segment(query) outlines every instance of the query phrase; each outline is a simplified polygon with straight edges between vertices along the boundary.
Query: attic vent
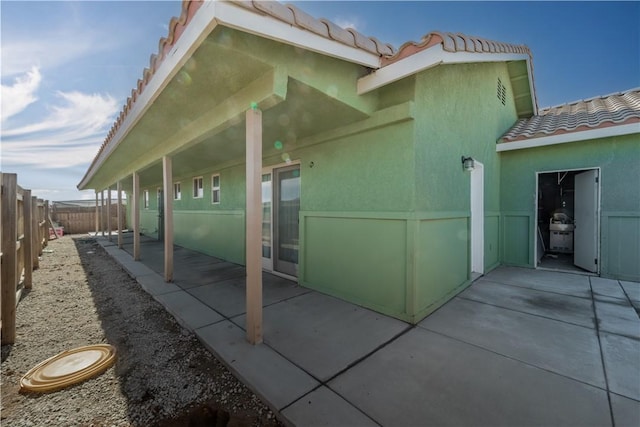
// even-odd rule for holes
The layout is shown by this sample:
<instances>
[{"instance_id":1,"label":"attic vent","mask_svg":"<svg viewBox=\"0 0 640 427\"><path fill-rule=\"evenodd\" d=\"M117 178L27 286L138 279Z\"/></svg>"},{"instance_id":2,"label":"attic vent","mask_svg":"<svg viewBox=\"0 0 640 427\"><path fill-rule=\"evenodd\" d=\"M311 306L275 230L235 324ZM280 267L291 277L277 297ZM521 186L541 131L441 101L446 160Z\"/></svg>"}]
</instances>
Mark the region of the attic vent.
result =
<instances>
[{"instance_id":1,"label":"attic vent","mask_svg":"<svg viewBox=\"0 0 640 427\"><path fill-rule=\"evenodd\" d=\"M506 88L504 84L502 82L500 78L498 78L497 83L497 97L501 102L504 105L506 105Z\"/></svg>"}]
</instances>

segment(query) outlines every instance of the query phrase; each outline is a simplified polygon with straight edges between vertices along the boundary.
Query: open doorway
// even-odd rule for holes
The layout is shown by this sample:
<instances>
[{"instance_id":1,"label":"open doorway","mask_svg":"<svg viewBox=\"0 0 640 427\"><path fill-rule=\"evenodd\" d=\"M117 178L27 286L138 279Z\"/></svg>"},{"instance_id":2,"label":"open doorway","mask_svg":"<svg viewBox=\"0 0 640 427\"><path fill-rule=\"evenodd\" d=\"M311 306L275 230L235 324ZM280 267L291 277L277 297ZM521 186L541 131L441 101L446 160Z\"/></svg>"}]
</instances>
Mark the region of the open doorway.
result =
<instances>
[{"instance_id":1,"label":"open doorway","mask_svg":"<svg viewBox=\"0 0 640 427\"><path fill-rule=\"evenodd\" d=\"M599 274L599 169L580 169L537 173L536 230L536 268L585 273Z\"/></svg>"}]
</instances>

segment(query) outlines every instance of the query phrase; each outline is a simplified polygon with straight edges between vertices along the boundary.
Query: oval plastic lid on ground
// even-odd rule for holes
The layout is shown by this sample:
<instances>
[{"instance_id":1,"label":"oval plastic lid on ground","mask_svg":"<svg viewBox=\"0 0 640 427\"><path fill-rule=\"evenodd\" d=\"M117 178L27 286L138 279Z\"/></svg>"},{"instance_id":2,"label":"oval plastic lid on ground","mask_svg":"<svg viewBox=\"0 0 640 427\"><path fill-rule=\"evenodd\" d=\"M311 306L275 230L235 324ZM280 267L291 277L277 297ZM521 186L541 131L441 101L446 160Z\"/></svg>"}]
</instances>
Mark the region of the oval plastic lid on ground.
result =
<instances>
[{"instance_id":1,"label":"oval plastic lid on ground","mask_svg":"<svg viewBox=\"0 0 640 427\"><path fill-rule=\"evenodd\" d=\"M73 384L78 383L102 373L112 366L115 361L116 350L113 346L106 344L100 344L80 347L62 352L38 364L21 378L21 390L36 392L49 392L59 390Z\"/></svg>"}]
</instances>

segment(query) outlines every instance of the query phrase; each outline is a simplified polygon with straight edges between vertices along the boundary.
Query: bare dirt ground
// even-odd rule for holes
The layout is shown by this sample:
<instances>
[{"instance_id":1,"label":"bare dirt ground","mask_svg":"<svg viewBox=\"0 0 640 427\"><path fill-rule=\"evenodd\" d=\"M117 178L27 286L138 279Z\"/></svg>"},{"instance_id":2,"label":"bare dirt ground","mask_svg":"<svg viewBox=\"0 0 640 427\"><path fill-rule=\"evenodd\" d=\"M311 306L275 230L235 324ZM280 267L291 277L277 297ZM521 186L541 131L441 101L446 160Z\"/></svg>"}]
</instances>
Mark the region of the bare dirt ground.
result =
<instances>
[{"instance_id":1,"label":"bare dirt ground","mask_svg":"<svg viewBox=\"0 0 640 427\"><path fill-rule=\"evenodd\" d=\"M17 310L17 340L14 346L2 346L2 401L1 422L2 426L104 426L279 425L272 412L248 389L227 370L191 333L184 329L149 295L89 236L66 236L50 242L42 256L39 269L34 271L32 291L23 296ZM117 362L103 374L81 383L56 392L42 394L19 392L20 378L36 364L62 351L85 345L107 343L117 348Z\"/></svg>"}]
</instances>

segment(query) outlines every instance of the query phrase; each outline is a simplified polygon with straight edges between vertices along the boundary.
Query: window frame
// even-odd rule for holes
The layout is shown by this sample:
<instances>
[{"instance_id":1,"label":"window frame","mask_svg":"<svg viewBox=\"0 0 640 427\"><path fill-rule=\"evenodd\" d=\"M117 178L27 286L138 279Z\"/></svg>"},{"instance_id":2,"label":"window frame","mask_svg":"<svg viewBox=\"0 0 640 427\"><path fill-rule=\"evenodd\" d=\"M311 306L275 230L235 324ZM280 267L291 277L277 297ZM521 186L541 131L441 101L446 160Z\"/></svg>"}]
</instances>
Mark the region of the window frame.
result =
<instances>
[{"instance_id":1,"label":"window frame","mask_svg":"<svg viewBox=\"0 0 640 427\"><path fill-rule=\"evenodd\" d=\"M179 181L173 183L173 200L181 200L181 182Z\"/></svg>"},{"instance_id":2,"label":"window frame","mask_svg":"<svg viewBox=\"0 0 640 427\"><path fill-rule=\"evenodd\" d=\"M211 175L211 203L214 204L220 204L221 200L221 182L220 173L216 173ZM214 181L217 176L218 180L218 185L216 186L214 185ZM215 196L214 196L217 191L217 201L215 200Z\"/></svg>"},{"instance_id":3,"label":"window frame","mask_svg":"<svg viewBox=\"0 0 640 427\"><path fill-rule=\"evenodd\" d=\"M203 176L199 176L197 177L193 177L192 196L195 199L202 199L204 196L204 185Z\"/></svg>"},{"instance_id":4,"label":"window frame","mask_svg":"<svg viewBox=\"0 0 640 427\"><path fill-rule=\"evenodd\" d=\"M143 208L148 210L150 205L150 198L149 191L148 189L144 189L143 192Z\"/></svg>"}]
</instances>

